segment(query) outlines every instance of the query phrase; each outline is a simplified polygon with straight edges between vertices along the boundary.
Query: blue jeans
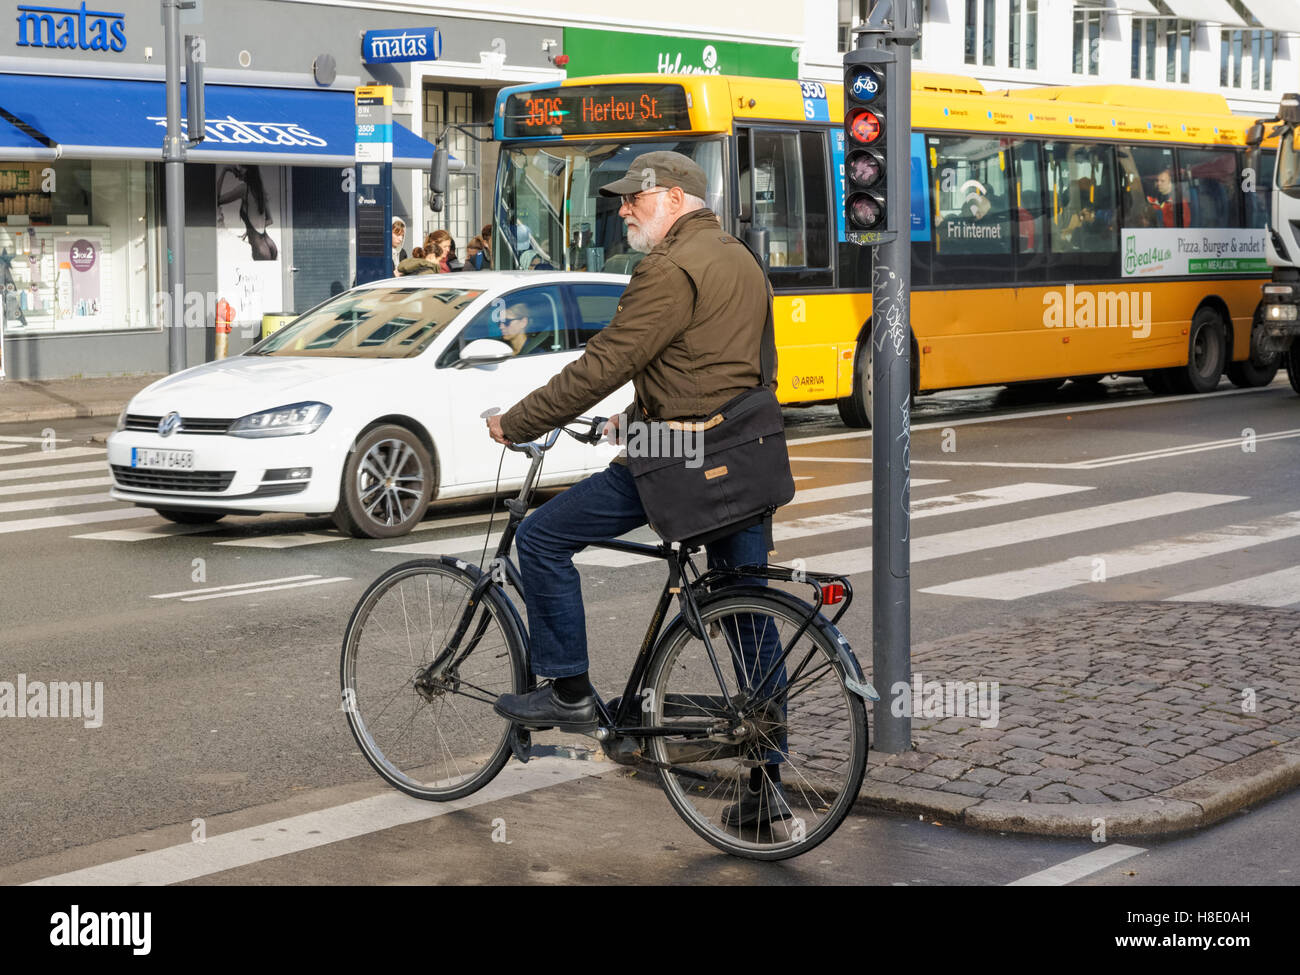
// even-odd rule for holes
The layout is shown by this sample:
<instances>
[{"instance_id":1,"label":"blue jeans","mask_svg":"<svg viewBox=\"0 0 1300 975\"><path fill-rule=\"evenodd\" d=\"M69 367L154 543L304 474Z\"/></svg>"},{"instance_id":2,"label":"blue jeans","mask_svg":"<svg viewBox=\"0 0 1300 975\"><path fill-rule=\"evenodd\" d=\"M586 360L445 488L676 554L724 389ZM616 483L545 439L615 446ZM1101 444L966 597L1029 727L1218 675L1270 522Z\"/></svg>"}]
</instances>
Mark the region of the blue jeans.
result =
<instances>
[{"instance_id":1,"label":"blue jeans","mask_svg":"<svg viewBox=\"0 0 1300 975\"><path fill-rule=\"evenodd\" d=\"M572 561L574 555L594 542L612 539L648 523L632 476L625 465L614 463L544 503L520 524L516 539L518 560L525 587L533 671L540 676L555 678L579 675L588 669L587 635L579 574ZM768 562L761 523L705 546L710 569ZM758 649L759 677L777 654L775 634L770 634ZM765 586L766 580L751 577L739 581ZM784 667L773 683L784 684Z\"/></svg>"}]
</instances>

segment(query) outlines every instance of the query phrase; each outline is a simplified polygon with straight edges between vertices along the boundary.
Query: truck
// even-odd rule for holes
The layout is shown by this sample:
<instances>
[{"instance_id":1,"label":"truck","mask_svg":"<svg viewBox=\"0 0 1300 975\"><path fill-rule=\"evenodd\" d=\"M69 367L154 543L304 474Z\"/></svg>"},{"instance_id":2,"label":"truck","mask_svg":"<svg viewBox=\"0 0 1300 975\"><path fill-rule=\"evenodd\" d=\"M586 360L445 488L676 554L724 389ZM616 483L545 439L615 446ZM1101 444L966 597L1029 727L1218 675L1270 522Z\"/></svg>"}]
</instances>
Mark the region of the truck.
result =
<instances>
[{"instance_id":1,"label":"truck","mask_svg":"<svg viewBox=\"0 0 1300 975\"><path fill-rule=\"evenodd\" d=\"M1267 139L1278 138L1278 148L1272 181L1272 196L1265 243L1266 257L1271 269L1271 280L1262 286L1262 300L1252 335L1251 366L1285 368L1292 388L1300 394L1300 228L1300 94L1289 93L1282 96L1276 117L1257 120L1248 133L1247 140L1254 158L1258 158L1260 145Z\"/></svg>"}]
</instances>

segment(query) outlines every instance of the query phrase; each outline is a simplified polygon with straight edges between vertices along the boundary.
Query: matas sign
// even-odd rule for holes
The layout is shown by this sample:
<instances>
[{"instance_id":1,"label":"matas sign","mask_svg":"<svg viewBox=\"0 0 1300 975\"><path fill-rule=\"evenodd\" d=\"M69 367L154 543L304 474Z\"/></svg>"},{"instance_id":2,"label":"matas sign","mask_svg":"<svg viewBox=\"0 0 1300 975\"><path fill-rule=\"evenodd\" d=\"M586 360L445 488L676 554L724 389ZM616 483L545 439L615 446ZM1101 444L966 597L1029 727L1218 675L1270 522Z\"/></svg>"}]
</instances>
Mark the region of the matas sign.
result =
<instances>
[{"instance_id":1,"label":"matas sign","mask_svg":"<svg viewBox=\"0 0 1300 975\"><path fill-rule=\"evenodd\" d=\"M89 50L120 53L126 49L125 13L89 10L85 1L77 8L60 8L51 6L21 5L17 7L18 34L16 44L22 47Z\"/></svg>"}]
</instances>

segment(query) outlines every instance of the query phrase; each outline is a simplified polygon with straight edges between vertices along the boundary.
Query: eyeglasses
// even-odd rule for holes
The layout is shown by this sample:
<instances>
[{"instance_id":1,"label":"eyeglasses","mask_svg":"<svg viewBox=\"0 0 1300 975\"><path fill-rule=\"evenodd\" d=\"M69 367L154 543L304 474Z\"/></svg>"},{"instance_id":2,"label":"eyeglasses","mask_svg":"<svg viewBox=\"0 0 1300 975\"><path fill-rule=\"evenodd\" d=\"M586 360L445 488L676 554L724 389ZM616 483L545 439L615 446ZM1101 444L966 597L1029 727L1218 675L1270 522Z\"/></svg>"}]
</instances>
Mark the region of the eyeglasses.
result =
<instances>
[{"instance_id":1,"label":"eyeglasses","mask_svg":"<svg viewBox=\"0 0 1300 975\"><path fill-rule=\"evenodd\" d=\"M668 191L671 187L660 187L662 188L645 190L632 194L624 194L620 197L622 204L630 208L635 208L639 197L645 196Z\"/></svg>"}]
</instances>

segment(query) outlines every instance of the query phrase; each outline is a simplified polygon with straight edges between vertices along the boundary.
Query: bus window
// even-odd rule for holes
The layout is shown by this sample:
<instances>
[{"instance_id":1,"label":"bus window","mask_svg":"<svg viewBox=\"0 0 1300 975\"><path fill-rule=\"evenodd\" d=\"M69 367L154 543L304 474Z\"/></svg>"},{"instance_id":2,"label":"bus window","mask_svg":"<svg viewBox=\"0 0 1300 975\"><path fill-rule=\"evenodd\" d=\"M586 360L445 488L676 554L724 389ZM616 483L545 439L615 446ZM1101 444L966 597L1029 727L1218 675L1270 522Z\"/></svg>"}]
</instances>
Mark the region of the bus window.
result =
<instances>
[{"instance_id":1,"label":"bus window","mask_svg":"<svg viewBox=\"0 0 1300 975\"><path fill-rule=\"evenodd\" d=\"M751 174L742 159L741 187L749 184L752 195L752 222L755 227L766 227L769 232L769 264L772 269L807 266L806 232L802 166L797 135L792 132L775 132L755 129L750 131L753 147L753 169Z\"/></svg>"},{"instance_id":2,"label":"bus window","mask_svg":"<svg viewBox=\"0 0 1300 975\"><path fill-rule=\"evenodd\" d=\"M1154 146L1124 146L1117 149L1119 169L1122 226L1126 228L1172 228L1180 225L1173 178L1174 162L1172 149ZM1185 200L1181 209L1185 226L1187 217L1187 206Z\"/></svg>"},{"instance_id":3,"label":"bus window","mask_svg":"<svg viewBox=\"0 0 1300 975\"><path fill-rule=\"evenodd\" d=\"M1259 151L1253 187L1246 195L1246 204L1247 226L1254 228L1267 228L1271 207L1272 191L1276 154L1270 150Z\"/></svg>"},{"instance_id":4,"label":"bus window","mask_svg":"<svg viewBox=\"0 0 1300 975\"><path fill-rule=\"evenodd\" d=\"M1011 233L1006 155L999 140L993 139L935 137L930 140L937 159L934 176L938 181L938 190L934 196L934 213L936 249L940 255L984 254L1011 255Z\"/></svg>"},{"instance_id":5,"label":"bus window","mask_svg":"<svg viewBox=\"0 0 1300 975\"><path fill-rule=\"evenodd\" d=\"M1118 254L1113 150L1108 146L1055 142L1045 144L1044 148L1052 217L1052 249L1054 253Z\"/></svg>"},{"instance_id":6,"label":"bus window","mask_svg":"<svg viewBox=\"0 0 1300 975\"><path fill-rule=\"evenodd\" d=\"M1237 167L1237 151L1232 149L1178 149L1179 190L1186 202L1190 218L1189 226L1201 228L1235 228L1243 226Z\"/></svg>"},{"instance_id":7,"label":"bus window","mask_svg":"<svg viewBox=\"0 0 1300 975\"><path fill-rule=\"evenodd\" d=\"M1042 179L1038 156L1038 143L1030 140L1016 140L1011 148L1015 171L1015 198L1013 212L1018 254L1031 255L1046 253L1044 202Z\"/></svg>"},{"instance_id":8,"label":"bus window","mask_svg":"<svg viewBox=\"0 0 1300 975\"><path fill-rule=\"evenodd\" d=\"M826 137L824 130L802 131L799 136L804 184L806 223L807 267L827 268L830 264L830 229L832 225L830 209L830 199L827 182Z\"/></svg>"}]
</instances>

